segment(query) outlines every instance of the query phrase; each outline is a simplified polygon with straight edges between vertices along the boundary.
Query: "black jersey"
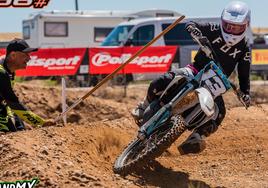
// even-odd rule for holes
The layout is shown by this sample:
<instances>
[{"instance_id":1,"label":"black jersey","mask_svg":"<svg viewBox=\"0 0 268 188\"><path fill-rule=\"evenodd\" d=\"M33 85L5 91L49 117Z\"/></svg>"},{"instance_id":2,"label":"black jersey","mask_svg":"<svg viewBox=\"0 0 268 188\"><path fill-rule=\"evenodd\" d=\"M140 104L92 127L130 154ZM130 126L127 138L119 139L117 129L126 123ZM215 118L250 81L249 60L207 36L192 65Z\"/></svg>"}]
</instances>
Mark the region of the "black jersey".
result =
<instances>
[{"instance_id":1,"label":"black jersey","mask_svg":"<svg viewBox=\"0 0 268 188\"><path fill-rule=\"evenodd\" d=\"M217 55L219 63L220 63L224 71L227 75L229 77L234 70L237 65L239 83L241 91L245 93L245 94L249 94L250 86L250 81L249 77L250 73L251 55L249 45L245 38L241 41L235 45L231 47L227 46L222 35L220 25L215 23L200 23L190 22L186 24L186 31L189 26L197 27L201 31L203 36L207 37L211 44L213 49ZM200 48L194 59L194 66L198 71L202 69L205 65L211 61Z\"/></svg>"},{"instance_id":2,"label":"black jersey","mask_svg":"<svg viewBox=\"0 0 268 188\"><path fill-rule=\"evenodd\" d=\"M37 115L30 111L22 104L20 102L18 98L14 92L12 86L12 82L11 82L14 78L14 74L11 73L8 69L5 62L1 60L0 65L0 104L2 107L9 107L11 110L13 112L23 120L31 124L36 126L38 125L42 125L45 121ZM11 115L7 113L6 115Z\"/></svg>"}]
</instances>

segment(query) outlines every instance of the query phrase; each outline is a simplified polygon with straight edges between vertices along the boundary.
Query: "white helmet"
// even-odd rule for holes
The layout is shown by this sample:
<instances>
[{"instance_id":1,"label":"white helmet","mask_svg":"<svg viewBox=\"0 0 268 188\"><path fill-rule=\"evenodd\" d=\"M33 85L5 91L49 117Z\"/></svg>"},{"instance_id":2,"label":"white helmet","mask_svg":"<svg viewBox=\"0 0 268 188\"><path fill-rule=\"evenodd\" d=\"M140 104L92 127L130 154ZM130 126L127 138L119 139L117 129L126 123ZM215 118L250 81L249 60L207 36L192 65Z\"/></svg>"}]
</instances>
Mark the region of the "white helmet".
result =
<instances>
[{"instance_id":1,"label":"white helmet","mask_svg":"<svg viewBox=\"0 0 268 188\"><path fill-rule=\"evenodd\" d=\"M224 8L224 9L221 16L221 31L224 39L228 46L232 46L240 42L245 36L250 23L250 10L248 6L244 3L239 1L235 1L230 3Z\"/></svg>"}]
</instances>

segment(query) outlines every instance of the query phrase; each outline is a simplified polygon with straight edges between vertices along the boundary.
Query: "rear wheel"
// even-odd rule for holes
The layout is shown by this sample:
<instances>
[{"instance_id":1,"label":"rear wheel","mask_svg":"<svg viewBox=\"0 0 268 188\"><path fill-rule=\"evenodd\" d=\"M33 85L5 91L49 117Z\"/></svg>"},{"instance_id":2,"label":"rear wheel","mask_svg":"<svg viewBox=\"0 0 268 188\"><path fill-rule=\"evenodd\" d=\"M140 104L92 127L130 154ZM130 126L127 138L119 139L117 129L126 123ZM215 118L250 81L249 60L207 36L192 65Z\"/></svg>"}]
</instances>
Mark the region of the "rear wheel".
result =
<instances>
[{"instance_id":1,"label":"rear wheel","mask_svg":"<svg viewBox=\"0 0 268 188\"><path fill-rule=\"evenodd\" d=\"M137 170L142 167L147 165L149 161L154 159L158 157L167 149L171 146L171 145L186 129L185 123L182 117L179 115L171 118L170 122L166 125L159 129L154 132L150 137L143 140L137 139L133 140L125 149L115 162L114 167L114 172L122 175L126 175Z\"/></svg>"}]
</instances>

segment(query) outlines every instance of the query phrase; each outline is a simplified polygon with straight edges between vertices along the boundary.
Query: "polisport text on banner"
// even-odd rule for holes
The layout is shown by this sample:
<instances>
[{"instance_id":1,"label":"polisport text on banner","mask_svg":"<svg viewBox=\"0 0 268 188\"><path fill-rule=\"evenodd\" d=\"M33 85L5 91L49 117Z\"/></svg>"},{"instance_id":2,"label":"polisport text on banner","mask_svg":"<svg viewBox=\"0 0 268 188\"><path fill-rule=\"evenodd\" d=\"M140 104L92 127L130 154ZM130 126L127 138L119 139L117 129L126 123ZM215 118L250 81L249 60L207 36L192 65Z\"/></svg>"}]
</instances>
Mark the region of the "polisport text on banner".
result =
<instances>
[{"instance_id":1,"label":"polisport text on banner","mask_svg":"<svg viewBox=\"0 0 268 188\"><path fill-rule=\"evenodd\" d=\"M166 47L151 47L149 48L139 56L137 57L131 62L121 71L118 73L137 73L164 72L168 71L169 67L172 62L176 52L177 48L176 46L170 46ZM90 65L90 71L89 69L90 74L108 74L114 71L121 64L127 61L134 53L138 51L142 47L118 47L114 48L93 48L89 49Z\"/></svg>"},{"instance_id":2,"label":"polisport text on banner","mask_svg":"<svg viewBox=\"0 0 268 188\"><path fill-rule=\"evenodd\" d=\"M67 49L40 49L36 52L31 53L31 59L27 64L27 68L24 70L20 70L15 73L19 76L53 76L70 75L75 75L81 63L85 53L86 49L87 48L73 48L69 49L65 48Z\"/></svg>"}]
</instances>

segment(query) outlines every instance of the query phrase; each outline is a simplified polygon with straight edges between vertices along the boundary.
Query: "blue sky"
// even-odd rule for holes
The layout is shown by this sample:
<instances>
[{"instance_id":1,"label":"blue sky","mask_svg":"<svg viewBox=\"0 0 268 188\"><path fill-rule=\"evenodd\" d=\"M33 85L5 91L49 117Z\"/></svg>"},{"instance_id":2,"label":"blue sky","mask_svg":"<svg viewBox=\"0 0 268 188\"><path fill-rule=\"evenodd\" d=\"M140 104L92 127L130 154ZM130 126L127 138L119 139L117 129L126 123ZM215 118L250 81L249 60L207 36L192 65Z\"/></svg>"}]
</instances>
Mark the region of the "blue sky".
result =
<instances>
[{"instance_id":1,"label":"blue sky","mask_svg":"<svg viewBox=\"0 0 268 188\"><path fill-rule=\"evenodd\" d=\"M200 17L211 16L220 16L221 12L225 5L231 1L229 0L130 0L79 0L79 9L82 10L141 10L155 8L167 9L174 10L183 14L187 17L195 17L202 16ZM27 18L30 13L38 11L38 10L31 8L0 8L0 32L21 32L22 28L22 19ZM253 27L268 27L268 15L267 10L268 4L268 0L242 0L246 3L251 7L252 13L252 21L251 23ZM46 8L42 9L47 11L52 10L75 10L75 0L50 0L49 4Z\"/></svg>"}]
</instances>

